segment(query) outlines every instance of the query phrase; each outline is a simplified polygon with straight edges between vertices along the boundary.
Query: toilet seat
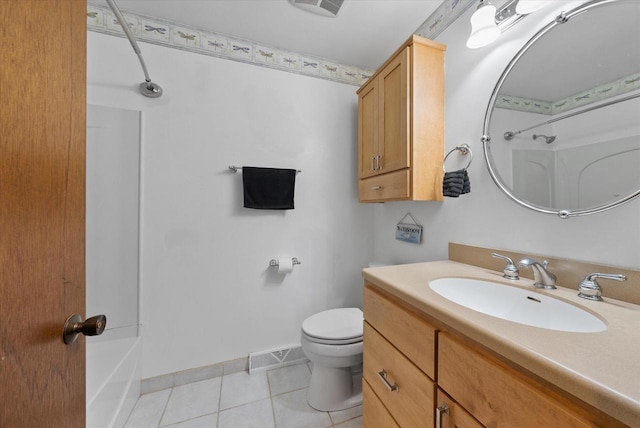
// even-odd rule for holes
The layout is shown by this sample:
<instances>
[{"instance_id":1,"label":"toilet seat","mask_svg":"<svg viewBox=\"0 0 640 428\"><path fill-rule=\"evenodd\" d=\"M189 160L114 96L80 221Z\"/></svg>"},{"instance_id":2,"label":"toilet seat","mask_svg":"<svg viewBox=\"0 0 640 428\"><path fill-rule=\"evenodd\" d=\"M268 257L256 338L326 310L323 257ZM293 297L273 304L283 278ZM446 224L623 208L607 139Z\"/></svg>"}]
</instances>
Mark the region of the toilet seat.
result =
<instances>
[{"instance_id":1,"label":"toilet seat","mask_svg":"<svg viewBox=\"0 0 640 428\"><path fill-rule=\"evenodd\" d=\"M340 345L356 343L362 341L363 331L363 312L358 308L341 308L324 311L316 314L304 320L302 324L302 333L309 341L317 343L333 345Z\"/></svg>"},{"instance_id":2,"label":"toilet seat","mask_svg":"<svg viewBox=\"0 0 640 428\"><path fill-rule=\"evenodd\" d=\"M362 336L352 338L344 339L333 339L335 340L317 338L306 334L306 333L302 332L302 334L308 341L319 344L332 345L346 345L360 342L364 341Z\"/></svg>"}]
</instances>

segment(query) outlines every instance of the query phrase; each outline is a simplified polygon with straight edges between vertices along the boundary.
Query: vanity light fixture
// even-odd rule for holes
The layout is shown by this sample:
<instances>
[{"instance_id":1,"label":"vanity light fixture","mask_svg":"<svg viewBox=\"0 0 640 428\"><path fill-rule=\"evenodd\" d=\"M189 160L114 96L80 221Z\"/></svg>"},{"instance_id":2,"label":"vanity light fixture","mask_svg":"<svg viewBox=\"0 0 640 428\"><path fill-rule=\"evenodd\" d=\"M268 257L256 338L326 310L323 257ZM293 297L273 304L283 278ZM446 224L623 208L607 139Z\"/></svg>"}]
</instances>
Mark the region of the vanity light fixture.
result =
<instances>
[{"instance_id":1,"label":"vanity light fixture","mask_svg":"<svg viewBox=\"0 0 640 428\"><path fill-rule=\"evenodd\" d=\"M520 0L516 2L515 12L521 15L525 15L536 11L540 9L547 4L551 0Z\"/></svg>"},{"instance_id":2,"label":"vanity light fixture","mask_svg":"<svg viewBox=\"0 0 640 428\"><path fill-rule=\"evenodd\" d=\"M499 37L501 33L520 21L525 16L538 10L547 4L551 0L510 0L498 9L486 0L480 0L478 7L471 17L470 20L472 27L471 33L467 41L466 46L472 49L483 47L493 42Z\"/></svg>"},{"instance_id":3,"label":"vanity light fixture","mask_svg":"<svg viewBox=\"0 0 640 428\"><path fill-rule=\"evenodd\" d=\"M487 1L481 0L476 10L471 17L470 20L472 27L471 33L466 43L466 46L473 49L485 46L491 43L497 39L501 33L495 21L496 7Z\"/></svg>"}]
</instances>

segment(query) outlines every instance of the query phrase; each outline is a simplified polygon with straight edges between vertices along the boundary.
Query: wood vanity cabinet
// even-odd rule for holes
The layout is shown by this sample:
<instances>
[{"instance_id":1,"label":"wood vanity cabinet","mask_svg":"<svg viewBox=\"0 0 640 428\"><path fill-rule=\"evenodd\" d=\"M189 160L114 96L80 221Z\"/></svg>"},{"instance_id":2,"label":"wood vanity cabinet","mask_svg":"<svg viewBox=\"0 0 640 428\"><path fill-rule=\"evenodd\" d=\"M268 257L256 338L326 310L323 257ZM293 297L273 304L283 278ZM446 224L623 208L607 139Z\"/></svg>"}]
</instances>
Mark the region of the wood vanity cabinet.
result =
<instances>
[{"instance_id":1,"label":"wood vanity cabinet","mask_svg":"<svg viewBox=\"0 0 640 428\"><path fill-rule=\"evenodd\" d=\"M445 46L418 36L412 36L358 91L359 198L361 202L376 202L396 200L443 200L442 189L444 138L444 58Z\"/></svg>"},{"instance_id":2,"label":"wood vanity cabinet","mask_svg":"<svg viewBox=\"0 0 640 428\"><path fill-rule=\"evenodd\" d=\"M367 286L364 291L364 312L365 316L363 349L363 425L368 428L385 428L389 426L383 417L373 415L385 415L386 419L390 418L401 427L433 427L434 415L435 381L435 350L436 328L416 314L386 298Z\"/></svg>"},{"instance_id":3,"label":"wood vanity cabinet","mask_svg":"<svg viewBox=\"0 0 640 428\"><path fill-rule=\"evenodd\" d=\"M613 428L627 426L600 411L549 385L499 358L443 325L436 327L439 322L384 292L372 284L365 282L364 295L363 392L363 422L365 428L385 428L389 427L416 428L428 427L449 428L513 427L522 428L556 427L560 428L601 427ZM436 408L444 409L440 414L440 426L436 426Z\"/></svg>"}]
</instances>

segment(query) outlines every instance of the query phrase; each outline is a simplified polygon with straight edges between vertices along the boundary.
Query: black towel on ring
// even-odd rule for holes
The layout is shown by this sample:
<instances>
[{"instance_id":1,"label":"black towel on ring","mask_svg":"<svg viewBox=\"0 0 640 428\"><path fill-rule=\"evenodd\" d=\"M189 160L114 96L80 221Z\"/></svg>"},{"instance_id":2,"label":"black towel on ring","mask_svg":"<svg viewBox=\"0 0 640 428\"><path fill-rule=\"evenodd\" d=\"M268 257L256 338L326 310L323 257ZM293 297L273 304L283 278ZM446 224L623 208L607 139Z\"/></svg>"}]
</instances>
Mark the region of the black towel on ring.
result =
<instances>
[{"instance_id":1,"label":"black towel on ring","mask_svg":"<svg viewBox=\"0 0 640 428\"><path fill-rule=\"evenodd\" d=\"M443 180L443 195L449 197L459 197L462 192L464 188L464 174L462 169L457 171L445 172Z\"/></svg>"},{"instance_id":2,"label":"black towel on ring","mask_svg":"<svg viewBox=\"0 0 640 428\"><path fill-rule=\"evenodd\" d=\"M260 209L283 210L294 209L294 197L296 170L292 169L262 168L242 166L244 198L244 208Z\"/></svg>"},{"instance_id":3,"label":"black towel on ring","mask_svg":"<svg viewBox=\"0 0 640 428\"><path fill-rule=\"evenodd\" d=\"M470 189L471 190L469 177L466 169L464 169L463 172L463 187L461 193L462 194L470 193Z\"/></svg>"}]
</instances>

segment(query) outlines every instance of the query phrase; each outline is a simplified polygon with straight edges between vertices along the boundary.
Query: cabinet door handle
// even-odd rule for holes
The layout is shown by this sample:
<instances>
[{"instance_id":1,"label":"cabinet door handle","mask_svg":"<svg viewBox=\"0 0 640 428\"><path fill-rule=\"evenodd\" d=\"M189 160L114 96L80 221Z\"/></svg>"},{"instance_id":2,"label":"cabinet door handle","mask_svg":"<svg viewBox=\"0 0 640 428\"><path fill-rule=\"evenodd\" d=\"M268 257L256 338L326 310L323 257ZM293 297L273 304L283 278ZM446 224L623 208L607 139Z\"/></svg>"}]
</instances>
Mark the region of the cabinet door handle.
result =
<instances>
[{"instance_id":1,"label":"cabinet door handle","mask_svg":"<svg viewBox=\"0 0 640 428\"><path fill-rule=\"evenodd\" d=\"M374 171L376 170L376 166L375 161L376 161L376 157L374 157L376 156L372 157L372 170Z\"/></svg>"},{"instance_id":2,"label":"cabinet door handle","mask_svg":"<svg viewBox=\"0 0 640 428\"><path fill-rule=\"evenodd\" d=\"M381 170L382 168L381 160L382 156L380 155L378 155L377 158L377 170Z\"/></svg>"},{"instance_id":3,"label":"cabinet door handle","mask_svg":"<svg viewBox=\"0 0 640 428\"><path fill-rule=\"evenodd\" d=\"M378 375L389 391L398 391L399 389L397 383L392 384L387 380L386 375L387 373L385 369L381 370L383 371L378 372Z\"/></svg>"},{"instance_id":4,"label":"cabinet door handle","mask_svg":"<svg viewBox=\"0 0 640 428\"><path fill-rule=\"evenodd\" d=\"M449 415L450 411L450 410L446 403L443 403L442 405L436 408L436 428L442 428L442 413Z\"/></svg>"},{"instance_id":5,"label":"cabinet door handle","mask_svg":"<svg viewBox=\"0 0 640 428\"><path fill-rule=\"evenodd\" d=\"M372 190L380 190L384 189L384 186L380 185L376 186L375 186L370 189Z\"/></svg>"}]
</instances>

